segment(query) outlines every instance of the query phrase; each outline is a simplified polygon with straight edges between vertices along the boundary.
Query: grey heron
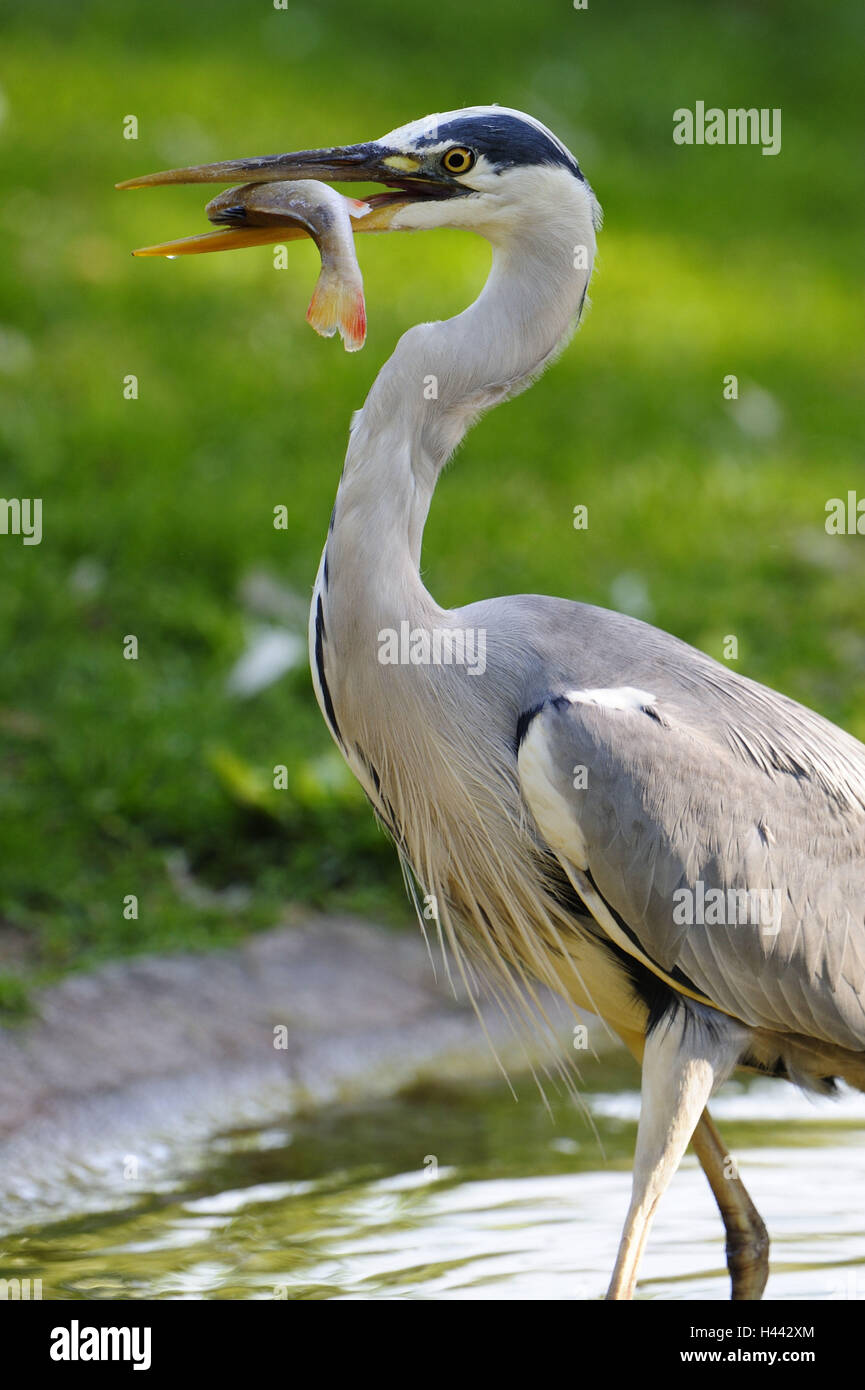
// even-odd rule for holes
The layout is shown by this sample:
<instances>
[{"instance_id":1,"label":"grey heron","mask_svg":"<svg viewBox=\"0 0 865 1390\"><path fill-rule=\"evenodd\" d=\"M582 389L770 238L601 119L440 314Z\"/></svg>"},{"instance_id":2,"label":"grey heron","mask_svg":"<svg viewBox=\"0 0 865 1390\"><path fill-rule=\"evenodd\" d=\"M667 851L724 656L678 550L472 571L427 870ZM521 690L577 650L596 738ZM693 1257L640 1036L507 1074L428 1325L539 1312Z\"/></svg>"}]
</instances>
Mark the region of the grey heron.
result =
<instances>
[{"instance_id":1,"label":"grey heron","mask_svg":"<svg viewBox=\"0 0 865 1390\"><path fill-rule=\"evenodd\" d=\"M607 1297L631 1298L653 1213L691 1140L724 1219L733 1299L760 1298L768 1274L768 1236L708 1114L709 1097L738 1065L825 1091L839 1079L865 1090L865 746L817 714L635 618L580 603L533 595L504 596L445 611L424 587L419 571L423 531L437 478L469 428L485 411L531 384L567 341L583 310L594 261L600 207L575 157L544 124L514 109L480 106L426 117L362 144L234 161L146 176L129 184L302 180L377 182L387 190L373 197L375 231L463 228L488 239L492 270L476 302L452 319L413 326L402 336L355 417L312 600L309 648L316 696L332 736L398 848L473 993L481 977L502 1003L542 1011L537 982L604 1019L642 1065L642 1096L629 1209Z\"/></svg>"}]
</instances>

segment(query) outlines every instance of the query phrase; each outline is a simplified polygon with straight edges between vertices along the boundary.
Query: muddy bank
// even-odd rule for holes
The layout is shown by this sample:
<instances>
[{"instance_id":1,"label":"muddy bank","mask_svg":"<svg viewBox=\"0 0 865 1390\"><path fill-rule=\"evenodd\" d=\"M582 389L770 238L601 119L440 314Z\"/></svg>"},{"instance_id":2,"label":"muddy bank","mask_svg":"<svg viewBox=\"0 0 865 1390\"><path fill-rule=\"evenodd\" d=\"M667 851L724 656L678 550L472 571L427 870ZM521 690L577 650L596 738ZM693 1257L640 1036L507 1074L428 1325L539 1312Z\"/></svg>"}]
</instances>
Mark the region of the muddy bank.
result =
<instances>
[{"instance_id":1,"label":"muddy bank","mask_svg":"<svg viewBox=\"0 0 865 1390\"><path fill-rule=\"evenodd\" d=\"M412 934L397 935L351 919L315 919L301 926L272 930L227 953L146 958L115 963L89 974L71 977L36 996L38 1016L29 1025L0 1032L0 1179L4 1227L133 1198L137 1189L152 1191L194 1169L202 1143L223 1128L262 1123L305 1105L390 1093L420 1079L493 1074L498 1065L470 1004L455 999L439 968L437 981L422 941ZM492 1007L484 1016L501 1062L516 1071L526 1068L526 1051ZM566 1047L572 1023L560 1012L562 1043Z\"/></svg>"}]
</instances>

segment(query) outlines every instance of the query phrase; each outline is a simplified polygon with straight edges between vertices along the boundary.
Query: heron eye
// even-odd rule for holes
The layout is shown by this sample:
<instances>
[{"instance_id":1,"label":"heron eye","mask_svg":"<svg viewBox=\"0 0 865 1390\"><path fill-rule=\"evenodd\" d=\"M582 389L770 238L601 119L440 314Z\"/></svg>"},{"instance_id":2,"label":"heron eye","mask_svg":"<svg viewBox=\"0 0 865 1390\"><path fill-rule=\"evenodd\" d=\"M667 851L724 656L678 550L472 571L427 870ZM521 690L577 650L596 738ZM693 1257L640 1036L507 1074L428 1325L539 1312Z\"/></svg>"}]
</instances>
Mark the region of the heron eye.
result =
<instances>
[{"instance_id":1,"label":"heron eye","mask_svg":"<svg viewBox=\"0 0 865 1390\"><path fill-rule=\"evenodd\" d=\"M453 147L445 153L442 159L442 164L447 171L453 174L462 174L468 171L476 161L476 155L471 151L462 147Z\"/></svg>"}]
</instances>

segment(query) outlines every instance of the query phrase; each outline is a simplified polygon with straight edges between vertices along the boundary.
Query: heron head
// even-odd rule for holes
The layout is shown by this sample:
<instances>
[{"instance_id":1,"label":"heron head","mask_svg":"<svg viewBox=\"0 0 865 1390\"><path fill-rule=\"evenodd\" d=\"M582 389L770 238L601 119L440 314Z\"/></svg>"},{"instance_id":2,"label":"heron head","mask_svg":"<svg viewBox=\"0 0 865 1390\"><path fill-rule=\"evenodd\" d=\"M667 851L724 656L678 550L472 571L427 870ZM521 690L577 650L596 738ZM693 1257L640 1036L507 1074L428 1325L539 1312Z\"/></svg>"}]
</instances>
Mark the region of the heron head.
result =
<instances>
[{"instance_id":1,"label":"heron head","mask_svg":"<svg viewBox=\"0 0 865 1390\"><path fill-rule=\"evenodd\" d=\"M499 106L477 106L422 118L396 129L378 139L354 145L249 158L146 175L117 185L126 188L178 183L256 183L308 179L333 183L356 182L383 184L383 191L363 197L373 211L355 224L354 231L407 231L449 227L473 230L494 242L521 231L531 234L552 218L566 218L575 235L593 243L601 211L575 157L547 127L525 113ZM155 249L166 255L183 248L184 243L166 243ZM238 237L224 245L251 243ZM253 240L266 239L260 228Z\"/></svg>"},{"instance_id":2,"label":"heron head","mask_svg":"<svg viewBox=\"0 0 865 1390\"><path fill-rule=\"evenodd\" d=\"M536 230L546 218L582 210L593 230L597 228L601 211L575 157L547 127L526 114L502 106L468 108L423 118L392 131L374 143L382 163L400 179L396 192L372 196L373 207L392 205L387 230L419 230L444 227L468 228L494 240L517 225Z\"/></svg>"}]
</instances>

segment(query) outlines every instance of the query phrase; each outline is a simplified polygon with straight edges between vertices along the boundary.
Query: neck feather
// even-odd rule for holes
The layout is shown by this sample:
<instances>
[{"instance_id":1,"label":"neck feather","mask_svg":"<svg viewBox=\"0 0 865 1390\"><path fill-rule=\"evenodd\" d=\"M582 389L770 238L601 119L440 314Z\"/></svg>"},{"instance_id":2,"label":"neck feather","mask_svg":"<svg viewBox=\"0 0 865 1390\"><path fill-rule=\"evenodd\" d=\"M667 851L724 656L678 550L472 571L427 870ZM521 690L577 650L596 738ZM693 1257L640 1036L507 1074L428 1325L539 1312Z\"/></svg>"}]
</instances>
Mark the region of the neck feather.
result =
<instances>
[{"instance_id":1,"label":"neck feather","mask_svg":"<svg viewBox=\"0 0 865 1390\"><path fill-rule=\"evenodd\" d=\"M568 339L580 316L591 271L595 243L590 225L575 228L574 217L565 215L541 225L511 227L494 236L492 270L478 299L462 313L446 321L417 325L404 335L377 378L362 410L354 418L328 546L330 572L337 571L351 592L375 599L375 612L398 607L404 615L409 591L422 592L419 570L423 531L438 475L472 424L488 409L522 390L539 374ZM587 266L574 264L583 259L576 249L587 242Z\"/></svg>"}]
</instances>

